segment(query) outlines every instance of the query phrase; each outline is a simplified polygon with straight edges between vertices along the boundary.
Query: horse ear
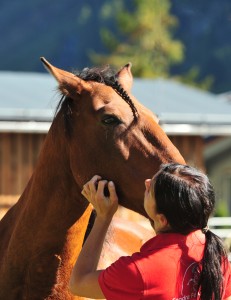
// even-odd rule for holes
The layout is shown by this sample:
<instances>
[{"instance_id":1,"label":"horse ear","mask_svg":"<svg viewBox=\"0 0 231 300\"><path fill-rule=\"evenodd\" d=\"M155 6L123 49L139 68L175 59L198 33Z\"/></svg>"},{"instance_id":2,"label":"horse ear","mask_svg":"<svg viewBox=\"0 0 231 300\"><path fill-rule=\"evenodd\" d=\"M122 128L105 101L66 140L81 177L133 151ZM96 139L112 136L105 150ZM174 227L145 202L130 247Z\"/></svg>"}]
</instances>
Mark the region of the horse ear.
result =
<instances>
[{"instance_id":1,"label":"horse ear","mask_svg":"<svg viewBox=\"0 0 231 300\"><path fill-rule=\"evenodd\" d=\"M118 80L121 85L125 90L130 91L133 83L133 76L131 70L132 64L130 63L128 63L118 71L117 76Z\"/></svg>"},{"instance_id":2,"label":"horse ear","mask_svg":"<svg viewBox=\"0 0 231 300\"><path fill-rule=\"evenodd\" d=\"M59 88L62 93L66 95L73 95L77 93L80 94L84 89L88 91L90 87L88 83L72 73L65 71L55 67L48 62L44 57L42 57L40 58L43 63L45 67L51 75L53 75L59 84Z\"/></svg>"}]
</instances>

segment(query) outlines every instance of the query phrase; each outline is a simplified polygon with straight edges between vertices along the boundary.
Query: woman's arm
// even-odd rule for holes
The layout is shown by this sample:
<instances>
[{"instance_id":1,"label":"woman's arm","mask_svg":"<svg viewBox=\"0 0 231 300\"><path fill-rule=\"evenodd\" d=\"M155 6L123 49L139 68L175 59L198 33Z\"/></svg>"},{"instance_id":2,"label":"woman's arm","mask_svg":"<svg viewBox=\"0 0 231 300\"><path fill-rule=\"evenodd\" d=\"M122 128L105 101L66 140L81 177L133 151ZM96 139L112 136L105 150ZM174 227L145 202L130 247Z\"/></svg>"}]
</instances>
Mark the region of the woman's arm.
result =
<instances>
[{"instance_id":1,"label":"woman's arm","mask_svg":"<svg viewBox=\"0 0 231 300\"><path fill-rule=\"evenodd\" d=\"M84 186L82 193L94 207L97 215L92 229L82 249L71 274L70 285L70 289L73 294L86 297L98 299L104 298L104 296L98 282L98 277L101 271L97 271L97 267L106 233L111 222L112 218L118 207L118 199L116 193L114 184L112 182L108 182L104 180L99 181L102 178L96 175L86 184ZM108 183L109 197L105 197L104 192L104 188ZM95 188L98 181L98 188Z\"/></svg>"}]
</instances>

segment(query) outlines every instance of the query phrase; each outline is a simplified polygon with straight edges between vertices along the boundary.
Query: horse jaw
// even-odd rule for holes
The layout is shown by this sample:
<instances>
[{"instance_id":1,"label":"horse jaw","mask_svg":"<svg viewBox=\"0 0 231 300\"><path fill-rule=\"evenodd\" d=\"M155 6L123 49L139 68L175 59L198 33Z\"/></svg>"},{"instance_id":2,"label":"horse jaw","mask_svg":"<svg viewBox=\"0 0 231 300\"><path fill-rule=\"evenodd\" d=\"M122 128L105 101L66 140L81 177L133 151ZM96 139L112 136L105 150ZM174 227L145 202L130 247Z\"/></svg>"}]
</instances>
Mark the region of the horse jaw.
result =
<instances>
[{"instance_id":1,"label":"horse jaw","mask_svg":"<svg viewBox=\"0 0 231 300\"><path fill-rule=\"evenodd\" d=\"M90 91L91 89L90 85L88 83L72 73L63 70L56 67L55 67L51 64L43 57L40 58L44 66L51 75L55 78L59 85L59 88L62 93L63 94L69 96L73 96L77 94L81 94L82 90L86 90Z\"/></svg>"}]
</instances>

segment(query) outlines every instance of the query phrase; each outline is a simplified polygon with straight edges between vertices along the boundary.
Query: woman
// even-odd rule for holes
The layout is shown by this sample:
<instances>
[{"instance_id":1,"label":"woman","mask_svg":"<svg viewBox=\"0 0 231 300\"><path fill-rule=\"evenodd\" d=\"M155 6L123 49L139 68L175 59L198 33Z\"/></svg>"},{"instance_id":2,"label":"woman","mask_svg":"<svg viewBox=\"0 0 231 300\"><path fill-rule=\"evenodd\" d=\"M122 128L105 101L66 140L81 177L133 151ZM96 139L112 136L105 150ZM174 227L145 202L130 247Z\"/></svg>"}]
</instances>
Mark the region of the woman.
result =
<instances>
[{"instance_id":1,"label":"woman","mask_svg":"<svg viewBox=\"0 0 231 300\"><path fill-rule=\"evenodd\" d=\"M95 208L97 215L93 228L81 252L73 270L70 282L70 288L73 294L93 298L102 298L120 300L139 299L178 300L195 299L210 300L231 299L231 268L221 240L209 230L207 225L208 219L214 208L215 198L213 189L206 175L189 166L177 164L166 164L161 167L159 172L151 179L145 180L144 206L157 235L144 244L139 252L127 257L122 257L105 270L97 270L97 265L106 233L113 216L118 206L118 200L114 184L105 180L101 180L101 176L94 176L89 182L85 184L82 193ZM109 190L109 198L104 195L105 185Z\"/></svg>"}]
</instances>

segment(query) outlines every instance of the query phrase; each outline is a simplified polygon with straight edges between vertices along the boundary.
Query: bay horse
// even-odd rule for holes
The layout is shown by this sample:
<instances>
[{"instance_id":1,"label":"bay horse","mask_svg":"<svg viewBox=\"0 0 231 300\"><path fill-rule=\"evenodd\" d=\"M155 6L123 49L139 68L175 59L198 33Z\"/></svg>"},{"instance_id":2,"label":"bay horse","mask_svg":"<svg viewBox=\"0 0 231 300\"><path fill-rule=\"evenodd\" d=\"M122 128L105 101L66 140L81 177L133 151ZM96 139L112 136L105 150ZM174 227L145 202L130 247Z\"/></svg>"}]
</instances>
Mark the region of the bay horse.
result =
<instances>
[{"instance_id":1,"label":"bay horse","mask_svg":"<svg viewBox=\"0 0 231 300\"><path fill-rule=\"evenodd\" d=\"M68 289L70 274L82 245L91 212L91 208L86 200L81 194L83 184L96 174L115 182L121 205L146 216L143 205L144 180L151 177L158 169L161 163L173 162L184 163L184 159L158 124L158 120L153 113L139 103L131 93L133 78L130 64L126 65L117 72L113 73L109 67L86 69L76 74L62 70L53 66L43 58L41 58L44 65L57 81L62 95L57 111L45 140L35 169L23 193L16 204L9 210L0 222L0 300L39 300L43 299L56 300L68 300L79 299L71 294Z\"/></svg>"}]
</instances>

